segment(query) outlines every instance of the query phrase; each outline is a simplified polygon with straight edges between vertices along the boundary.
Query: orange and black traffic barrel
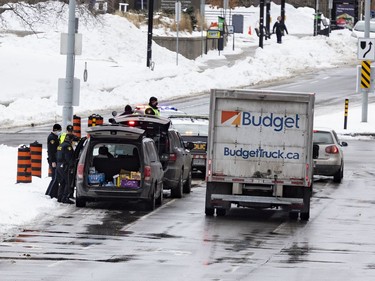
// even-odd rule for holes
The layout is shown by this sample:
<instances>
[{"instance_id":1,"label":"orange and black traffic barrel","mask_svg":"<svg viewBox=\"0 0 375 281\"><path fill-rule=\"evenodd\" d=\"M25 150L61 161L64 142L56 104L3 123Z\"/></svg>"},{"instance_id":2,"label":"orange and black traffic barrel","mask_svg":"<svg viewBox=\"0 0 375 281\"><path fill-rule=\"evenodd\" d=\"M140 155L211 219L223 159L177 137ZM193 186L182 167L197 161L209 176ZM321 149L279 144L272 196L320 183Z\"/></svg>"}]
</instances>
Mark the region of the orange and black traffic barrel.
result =
<instances>
[{"instance_id":1,"label":"orange and black traffic barrel","mask_svg":"<svg viewBox=\"0 0 375 281\"><path fill-rule=\"evenodd\" d=\"M18 152L17 173L17 183L29 183L32 181L31 170L31 157L30 148L24 145L22 145L22 146L18 148Z\"/></svg>"},{"instance_id":2,"label":"orange and black traffic barrel","mask_svg":"<svg viewBox=\"0 0 375 281\"><path fill-rule=\"evenodd\" d=\"M30 144L31 164L31 175L34 176L41 177L42 171L42 144L35 141L35 142Z\"/></svg>"},{"instance_id":3,"label":"orange and black traffic barrel","mask_svg":"<svg viewBox=\"0 0 375 281\"><path fill-rule=\"evenodd\" d=\"M88 119L88 127L96 126L96 116L97 115L93 114L89 116Z\"/></svg>"},{"instance_id":4,"label":"orange and black traffic barrel","mask_svg":"<svg viewBox=\"0 0 375 281\"><path fill-rule=\"evenodd\" d=\"M103 121L104 123L103 119L104 120L102 116L98 115L97 116L97 125L103 125Z\"/></svg>"},{"instance_id":5,"label":"orange and black traffic barrel","mask_svg":"<svg viewBox=\"0 0 375 281\"><path fill-rule=\"evenodd\" d=\"M52 177L52 168L49 164L48 173L48 177Z\"/></svg>"},{"instance_id":6,"label":"orange and black traffic barrel","mask_svg":"<svg viewBox=\"0 0 375 281\"><path fill-rule=\"evenodd\" d=\"M80 117L76 115L74 115L73 118L73 131L74 135L78 137L79 138L81 138L81 117Z\"/></svg>"},{"instance_id":7,"label":"orange and black traffic barrel","mask_svg":"<svg viewBox=\"0 0 375 281\"><path fill-rule=\"evenodd\" d=\"M98 125L102 125L103 123L103 117L97 114L93 114L88 117L88 127L96 126Z\"/></svg>"}]
</instances>

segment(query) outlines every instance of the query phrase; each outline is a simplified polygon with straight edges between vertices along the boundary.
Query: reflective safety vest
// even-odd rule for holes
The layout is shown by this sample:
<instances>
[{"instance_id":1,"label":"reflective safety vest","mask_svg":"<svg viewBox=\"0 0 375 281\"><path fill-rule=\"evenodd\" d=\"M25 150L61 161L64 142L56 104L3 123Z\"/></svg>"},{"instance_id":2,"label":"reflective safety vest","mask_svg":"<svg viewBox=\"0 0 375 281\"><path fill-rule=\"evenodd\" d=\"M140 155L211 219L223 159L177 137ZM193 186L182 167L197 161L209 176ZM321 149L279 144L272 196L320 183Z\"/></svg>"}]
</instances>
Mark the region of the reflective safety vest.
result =
<instances>
[{"instance_id":1,"label":"reflective safety vest","mask_svg":"<svg viewBox=\"0 0 375 281\"><path fill-rule=\"evenodd\" d=\"M66 133L62 133L59 137L59 142L61 145L64 141L66 137L67 133L65 132Z\"/></svg>"},{"instance_id":2,"label":"reflective safety vest","mask_svg":"<svg viewBox=\"0 0 375 281\"><path fill-rule=\"evenodd\" d=\"M150 114L150 112L148 111L152 110L154 114L151 113L151 115L160 116L160 112L159 109L155 109L150 106L148 106L145 110L145 114Z\"/></svg>"}]
</instances>

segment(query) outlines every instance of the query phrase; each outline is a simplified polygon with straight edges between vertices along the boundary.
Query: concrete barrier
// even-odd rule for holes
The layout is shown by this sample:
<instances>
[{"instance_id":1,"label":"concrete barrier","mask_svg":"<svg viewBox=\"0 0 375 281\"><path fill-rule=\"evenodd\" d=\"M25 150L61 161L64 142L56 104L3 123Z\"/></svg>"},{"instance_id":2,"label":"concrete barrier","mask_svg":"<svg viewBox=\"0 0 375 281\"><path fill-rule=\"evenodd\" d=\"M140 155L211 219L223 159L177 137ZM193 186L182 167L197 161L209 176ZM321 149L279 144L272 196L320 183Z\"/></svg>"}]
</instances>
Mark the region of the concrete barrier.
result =
<instances>
[{"instance_id":1,"label":"concrete barrier","mask_svg":"<svg viewBox=\"0 0 375 281\"><path fill-rule=\"evenodd\" d=\"M189 59L193 60L205 53L209 50L214 50L218 48L218 43L216 39L211 39L207 40L206 37L179 37L178 40L179 50L179 54L180 54ZM166 48L171 51L176 52L176 43L177 37L157 36L153 36L153 40L159 45ZM202 51L202 46L204 47ZM203 40L203 44L202 43Z\"/></svg>"}]
</instances>

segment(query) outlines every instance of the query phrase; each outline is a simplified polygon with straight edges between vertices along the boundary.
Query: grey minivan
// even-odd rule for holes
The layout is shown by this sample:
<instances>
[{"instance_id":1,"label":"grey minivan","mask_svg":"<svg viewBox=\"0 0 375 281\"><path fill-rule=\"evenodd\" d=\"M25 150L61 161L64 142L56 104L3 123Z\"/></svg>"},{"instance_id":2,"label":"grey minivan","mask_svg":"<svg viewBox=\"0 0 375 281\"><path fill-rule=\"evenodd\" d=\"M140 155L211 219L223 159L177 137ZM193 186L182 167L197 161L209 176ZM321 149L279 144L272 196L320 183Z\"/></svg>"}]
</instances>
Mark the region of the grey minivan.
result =
<instances>
[{"instance_id":1,"label":"grey minivan","mask_svg":"<svg viewBox=\"0 0 375 281\"><path fill-rule=\"evenodd\" d=\"M75 153L79 155L76 171L76 207L84 207L87 201L110 201L114 200L127 201L139 201L144 202L148 210L153 210L156 204L162 205L163 195L163 179L164 173L154 141L147 137L143 129L113 125L103 125L89 128L87 131L88 137L82 140L78 146Z\"/></svg>"},{"instance_id":2,"label":"grey minivan","mask_svg":"<svg viewBox=\"0 0 375 281\"><path fill-rule=\"evenodd\" d=\"M181 198L184 193L190 193L191 189L192 175L192 157L190 151L195 145L191 142L184 143L178 131L169 128L171 123L170 119L163 117L159 117L152 115L141 115L135 114L116 117L109 120L111 124L121 124L125 126L137 127L145 130L147 137L152 138L155 142L164 170L164 189L170 189L172 198Z\"/></svg>"}]
</instances>

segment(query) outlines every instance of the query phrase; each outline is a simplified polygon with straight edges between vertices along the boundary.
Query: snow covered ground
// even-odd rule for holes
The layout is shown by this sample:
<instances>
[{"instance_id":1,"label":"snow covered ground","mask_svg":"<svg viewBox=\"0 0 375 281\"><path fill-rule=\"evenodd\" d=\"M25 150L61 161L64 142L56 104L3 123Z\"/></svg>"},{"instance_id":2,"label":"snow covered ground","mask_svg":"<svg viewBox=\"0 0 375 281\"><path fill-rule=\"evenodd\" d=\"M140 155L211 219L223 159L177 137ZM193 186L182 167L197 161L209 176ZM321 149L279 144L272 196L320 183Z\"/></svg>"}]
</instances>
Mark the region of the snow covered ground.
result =
<instances>
[{"instance_id":1,"label":"snow covered ground","mask_svg":"<svg viewBox=\"0 0 375 281\"><path fill-rule=\"evenodd\" d=\"M126 104L145 103L150 96L157 96L160 100L205 91L214 88L230 88L254 84L276 79L291 77L305 71L336 67L343 64L355 65L357 56L357 40L352 38L349 30L333 31L329 37L321 36L312 37L314 9L308 8L296 8L286 3L286 24L290 34L283 38L283 44L276 44L276 37L264 42L264 49L257 48L254 55L246 58L229 67L224 64L220 67L206 69L209 61L224 59L225 54L242 53L246 48L258 46L258 40L254 31L249 36L247 27L254 27L259 16L259 7L237 8L232 14L244 11L251 16L245 17L245 29L243 34L236 34L235 49L226 48L219 57L217 51L212 51L192 61L180 56L176 66L176 54L153 43L153 60L155 64L154 71L146 67L147 27L138 28L124 18L107 14L101 16L99 21L80 21L79 32L83 34L83 54L76 57L75 68L75 77L81 79L80 105L74 108L74 113L81 116L86 116L99 110L121 110ZM57 86L58 78L65 78L66 64L66 56L59 55L60 41L60 33L67 32L68 14L65 9L62 19L49 14L49 21L34 25L39 34L19 37L11 33L0 33L0 74L1 80L0 103L0 128L46 123L61 122L62 108L57 105ZM31 184L16 184L17 149L0 144L2 184L0 191L0 233L5 233L12 228L26 223L40 215L46 215L52 210L76 207L59 204L44 194L50 180L47 176L48 168L44 149L42 178L33 177ZM361 123L361 108L352 108L347 132L375 132L374 106L370 103L368 123ZM342 126L342 107L328 115L315 117L315 125L320 126L329 122L339 132ZM9 10L1 14L8 22L8 30L26 30ZM280 6L272 4L272 20L280 13ZM167 34L173 36L173 33L164 29L155 29L154 34ZM84 82L82 77L86 64L88 72L88 81ZM180 31L179 36L192 36ZM57 5L57 2L47 2L47 5Z\"/></svg>"}]
</instances>

